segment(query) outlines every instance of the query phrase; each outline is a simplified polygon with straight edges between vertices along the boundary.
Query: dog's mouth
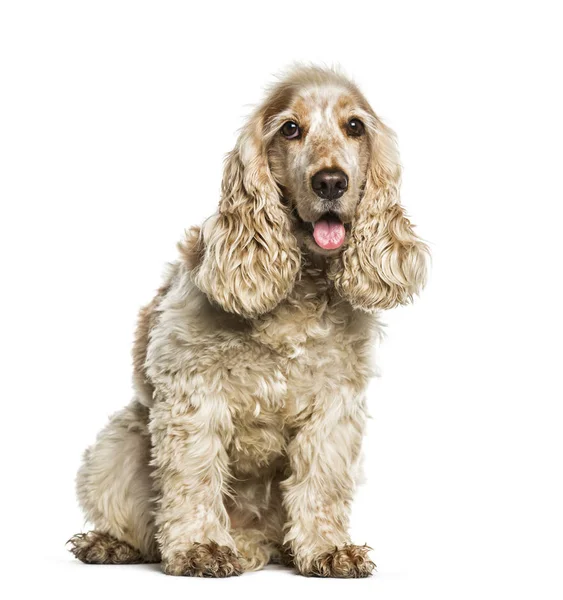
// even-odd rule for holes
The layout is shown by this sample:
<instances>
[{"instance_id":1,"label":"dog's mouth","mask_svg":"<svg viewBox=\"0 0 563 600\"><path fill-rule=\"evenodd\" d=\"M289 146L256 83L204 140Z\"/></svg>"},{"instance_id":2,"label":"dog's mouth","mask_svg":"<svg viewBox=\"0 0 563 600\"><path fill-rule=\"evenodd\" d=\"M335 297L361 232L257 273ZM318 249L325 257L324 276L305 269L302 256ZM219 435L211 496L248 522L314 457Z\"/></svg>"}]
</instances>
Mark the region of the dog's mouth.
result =
<instances>
[{"instance_id":1,"label":"dog's mouth","mask_svg":"<svg viewBox=\"0 0 563 600\"><path fill-rule=\"evenodd\" d=\"M295 215L302 227L312 238L317 247L323 250L328 251L336 250L342 247L346 240L349 224L343 222L341 218L333 212L327 212L320 216L320 218L313 222L305 221L300 217L297 211L293 211Z\"/></svg>"}]
</instances>

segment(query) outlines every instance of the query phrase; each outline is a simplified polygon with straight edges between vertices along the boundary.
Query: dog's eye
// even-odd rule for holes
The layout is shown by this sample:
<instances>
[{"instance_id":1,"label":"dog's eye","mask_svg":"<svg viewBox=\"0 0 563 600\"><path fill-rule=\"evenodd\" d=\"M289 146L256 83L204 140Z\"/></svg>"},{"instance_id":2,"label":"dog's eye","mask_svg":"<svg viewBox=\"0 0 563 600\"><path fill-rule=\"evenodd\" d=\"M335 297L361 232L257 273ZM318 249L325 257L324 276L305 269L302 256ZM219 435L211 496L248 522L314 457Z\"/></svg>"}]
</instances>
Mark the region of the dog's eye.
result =
<instances>
[{"instance_id":1,"label":"dog's eye","mask_svg":"<svg viewBox=\"0 0 563 600\"><path fill-rule=\"evenodd\" d=\"M365 130L364 124L358 118L353 118L348 121L346 127L348 135L353 136L360 136L364 134Z\"/></svg>"},{"instance_id":2,"label":"dog's eye","mask_svg":"<svg viewBox=\"0 0 563 600\"><path fill-rule=\"evenodd\" d=\"M282 126L281 131L282 135L288 139L297 139L300 135L301 131L299 127L294 121L288 121Z\"/></svg>"}]
</instances>

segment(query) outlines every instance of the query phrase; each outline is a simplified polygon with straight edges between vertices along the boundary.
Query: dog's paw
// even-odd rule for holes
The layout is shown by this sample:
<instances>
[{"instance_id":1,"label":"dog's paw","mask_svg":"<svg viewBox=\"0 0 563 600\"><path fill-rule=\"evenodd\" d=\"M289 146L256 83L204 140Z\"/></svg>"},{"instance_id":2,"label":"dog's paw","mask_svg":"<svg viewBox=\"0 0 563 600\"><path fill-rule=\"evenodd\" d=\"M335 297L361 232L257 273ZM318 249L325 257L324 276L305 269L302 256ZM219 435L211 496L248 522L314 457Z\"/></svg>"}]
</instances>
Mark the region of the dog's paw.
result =
<instances>
[{"instance_id":1,"label":"dog's paw","mask_svg":"<svg viewBox=\"0 0 563 600\"><path fill-rule=\"evenodd\" d=\"M130 564L146 562L140 552L128 544L115 538L108 534L96 531L89 531L91 532L78 534L74 536L67 542L70 546L70 550L74 555L78 559L85 563L94 564Z\"/></svg>"},{"instance_id":2,"label":"dog's paw","mask_svg":"<svg viewBox=\"0 0 563 600\"><path fill-rule=\"evenodd\" d=\"M243 571L241 564L234 551L226 546L221 546L214 542L201 544L197 543L187 550L175 553L170 557L163 560L162 565L163 570L167 575L202 577L226 577L240 575Z\"/></svg>"},{"instance_id":3,"label":"dog's paw","mask_svg":"<svg viewBox=\"0 0 563 600\"><path fill-rule=\"evenodd\" d=\"M346 545L339 548L337 546L331 551L322 554L311 561L309 563L305 569L300 569L302 574L310 576L340 578L364 578L370 576L375 568L375 564L370 559L368 553L371 549L366 545L362 546L352 545Z\"/></svg>"}]
</instances>

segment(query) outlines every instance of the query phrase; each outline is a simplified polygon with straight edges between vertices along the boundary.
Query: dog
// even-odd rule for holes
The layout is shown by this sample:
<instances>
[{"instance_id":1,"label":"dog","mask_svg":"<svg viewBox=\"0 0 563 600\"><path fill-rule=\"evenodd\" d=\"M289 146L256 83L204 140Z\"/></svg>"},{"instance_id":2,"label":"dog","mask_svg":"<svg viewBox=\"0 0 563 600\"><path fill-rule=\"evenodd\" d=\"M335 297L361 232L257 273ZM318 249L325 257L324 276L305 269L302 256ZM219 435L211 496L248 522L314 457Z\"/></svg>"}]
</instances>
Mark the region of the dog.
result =
<instances>
[{"instance_id":1,"label":"dog","mask_svg":"<svg viewBox=\"0 0 563 600\"><path fill-rule=\"evenodd\" d=\"M374 568L367 545L353 545L348 534L349 510L355 487L366 414L365 388L372 373L370 350L380 329L378 311L409 303L426 283L428 248L415 233L399 200L400 167L394 134L376 115L356 85L337 70L297 65L272 87L243 128L233 151L226 157L219 210L201 226L188 230L154 300L140 311L133 352L134 399L113 417L86 453L77 476L77 495L93 530L70 539L71 552L85 563L161 562L164 573L172 575L222 577L259 569L272 561L292 565L303 575L350 578L370 576Z\"/></svg>"}]
</instances>

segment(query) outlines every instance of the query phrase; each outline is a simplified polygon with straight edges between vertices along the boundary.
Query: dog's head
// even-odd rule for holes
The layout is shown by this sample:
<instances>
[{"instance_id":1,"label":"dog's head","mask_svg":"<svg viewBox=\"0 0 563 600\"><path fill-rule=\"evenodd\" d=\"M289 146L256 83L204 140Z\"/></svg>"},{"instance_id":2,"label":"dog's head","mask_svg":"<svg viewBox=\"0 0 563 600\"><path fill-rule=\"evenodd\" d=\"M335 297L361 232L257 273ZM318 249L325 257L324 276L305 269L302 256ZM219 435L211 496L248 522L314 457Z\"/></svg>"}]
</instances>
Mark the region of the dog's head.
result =
<instances>
[{"instance_id":1,"label":"dog's head","mask_svg":"<svg viewBox=\"0 0 563 600\"><path fill-rule=\"evenodd\" d=\"M309 77L291 86L287 85L278 90L280 96L269 108L274 114L265 114L266 138L270 139L267 152L269 166L273 177L280 189L283 201L291 208L295 223L294 232L299 242L312 252L331 255L340 253L347 239L366 182L371 152L370 131L376 127L376 118L356 88L340 77L328 77L325 71L313 71L317 78Z\"/></svg>"},{"instance_id":2,"label":"dog's head","mask_svg":"<svg viewBox=\"0 0 563 600\"><path fill-rule=\"evenodd\" d=\"M342 75L332 70L309 67L297 67L271 89L262 105L253 113L226 162L218 215L203 227L193 276L197 285L226 310L249 317L268 312L289 294L300 268L302 253L314 253L327 257L327 272L338 292L356 308L371 310L408 302L424 283L426 271L426 247L415 235L399 201L400 167L393 133L381 122L356 86Z\"/></svg>"}]
</instances>

